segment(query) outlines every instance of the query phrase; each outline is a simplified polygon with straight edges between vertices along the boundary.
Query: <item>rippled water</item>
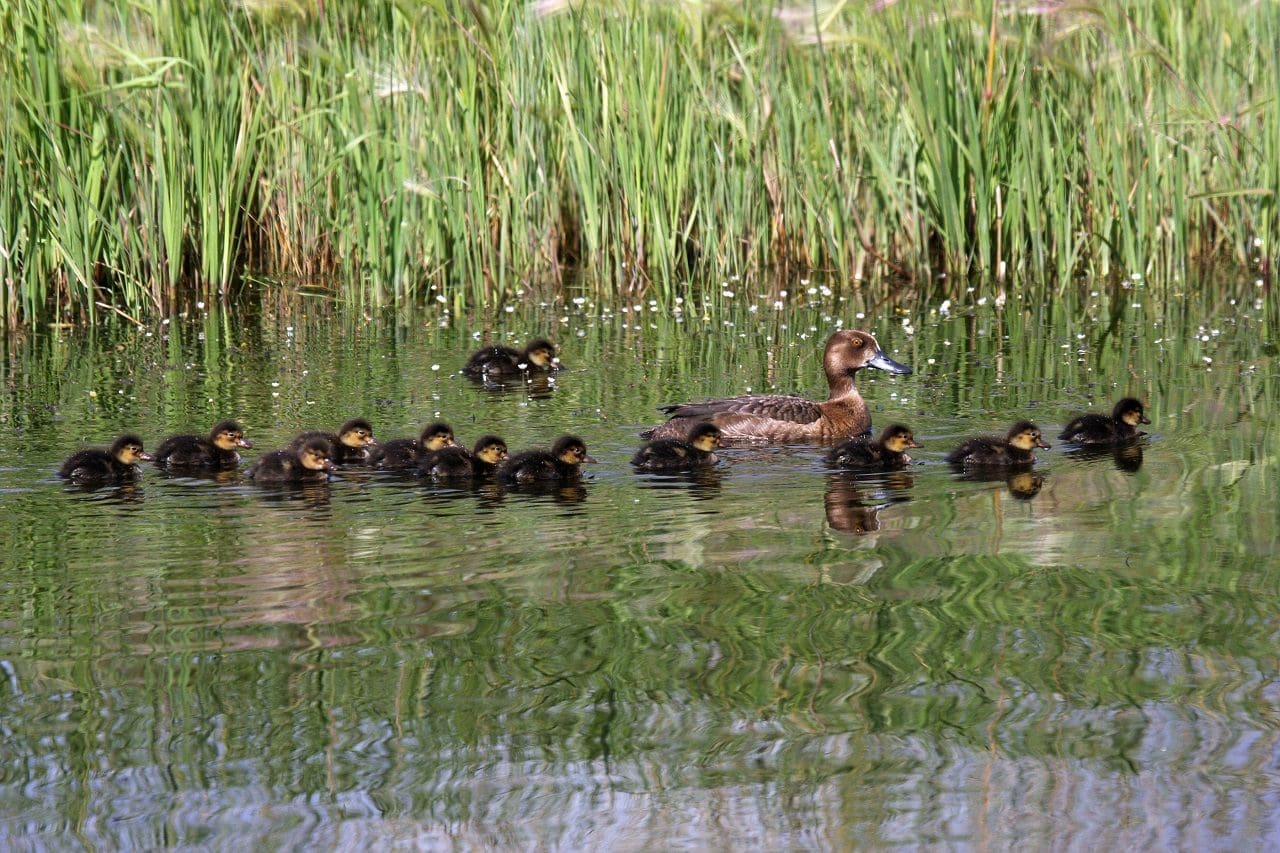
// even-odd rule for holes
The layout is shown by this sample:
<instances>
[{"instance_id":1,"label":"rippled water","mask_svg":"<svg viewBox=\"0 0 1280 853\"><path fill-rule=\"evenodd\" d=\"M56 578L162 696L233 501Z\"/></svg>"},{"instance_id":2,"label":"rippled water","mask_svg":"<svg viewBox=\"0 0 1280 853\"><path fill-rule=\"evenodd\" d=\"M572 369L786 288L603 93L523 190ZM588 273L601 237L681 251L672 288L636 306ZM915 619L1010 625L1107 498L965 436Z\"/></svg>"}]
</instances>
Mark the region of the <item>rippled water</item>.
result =
<instances>
[{"instance_id":1,"label":"rippled water","mask_svg":"<svg viewBox=\"0 0 1280 853\"><path fill-rule=\"evenodd\" d=\"M569 368L552 382L486 390L455 373L476 343L470 325L429 316L376 320L315 310L234 318L216 316L95 334L56 330L7 340L0 443L0 847L312 847L406 844L431 847L868 847L897 845L1258 848L1280 840L1277 648L1280 566L1276 311L1248 286L1230 300L1154 313L1129 289L1054 308L977 306L856 318L856 303L738 312L724 322L570 305L504 315L494 330L505 341L549 333ZM153 448L164 435L238 416L261 451L362 413L384 438L414 435L422 423L443 415L465 442L493 430L518 449L577 431L600 461L583 487L530 493L442 487L357 471L305 490L163 475L148 467L136 486L87 490L63 485L52 472L70 450L136 429ZM811 447L731 449L722 468L699 478L636 476L626 463L660 403L754 390L823 393L818 354L836 319L872 330L914 376L861 375L877 423L905 420L926 446L909 472L866 477L829 473ZM958 438L1032 416L1050 435L1073 414L1131 393L1146 399L1154 423L1136 455L1091 457L1046 451L1032 476L963 480L940 461Z\"/></svg>"}]
</instances>

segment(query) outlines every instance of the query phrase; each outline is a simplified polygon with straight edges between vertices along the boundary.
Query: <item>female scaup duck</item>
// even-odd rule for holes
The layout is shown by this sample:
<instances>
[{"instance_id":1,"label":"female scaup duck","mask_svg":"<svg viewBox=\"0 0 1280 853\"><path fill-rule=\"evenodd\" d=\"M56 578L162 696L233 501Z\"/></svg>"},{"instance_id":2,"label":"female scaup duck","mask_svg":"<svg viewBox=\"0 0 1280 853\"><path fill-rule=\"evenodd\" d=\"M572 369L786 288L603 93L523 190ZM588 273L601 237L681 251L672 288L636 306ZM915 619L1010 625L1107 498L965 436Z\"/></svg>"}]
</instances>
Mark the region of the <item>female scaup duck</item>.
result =
<instances>
[{"instance_id":1,"label":"female scaup duck","mask_svg":"<svg viewBox=\"0 0 1280 853\"><path fill-rule=\"evenodd\" d=\"M516 377L529 373L542 373L554 371L559 369L555 346L549 341L544 339L535 339L528 344L523 352L504 346L491 346L482 348L472 355L462 370L464 375L477 379L499 379Z\"/></svg>"},{"instance_id":2,"label":"female scaup duck","mask_svg":"<svg viewBox=\"0 0 1280 853\"><path fill-rule=\"evenodd\" d=\"M827 401L817 402L795 396L771 395L748 395L700 403L676 404L660 408L671 417L667 422L642 434L646 438L684 438L699 421L708 420L720 428L724 440L834 443L869 431L871 420L865 402L855 387L854 379L857 371L866 367L878 368L893 374L910 374L913 369L894 361L884 354L875 338L865 331L841 330L830 337L825 348L823 362L830 391Z\"/></svg>"},{"instance_id":3,"label":"female scaup duck","mask_svg":"<svg viewBox=\"0 0 1280 853\"><path fill-rule=\"evenodd\" d=\"M366 419L356 418L347 421L340 427L337 434L321 431L309 431L299 434L290 444L290 449L298 450L312 438L324 438L331 446L330 462L340 465L365 464L370 460L371 452L370 448L378 446L373 434L373 427Z\"/></svg>"},{"instance_id":4,"label":"female scaup duck","mask_svg":"<svg viewBox=\"0 0 1280 853\"><path fill-rule=\"evenodd\" d=\"M395 439L380 445L381 453L377 455L375 464L381 468L391 470L406 470L418 468L419 461L428 454L457 446L452 428L446 423L438 421L429 424L423 428L418 439Z\"/></svg>"},{"instance_id":5,"label":"female scaup duck","mask_svg":"<svg viewBox=\"0 0 1280 853\"><path fill-rule=\"evenodd\" d=\"M585 462L594 463L595 459L588 455L585 443L576 436L566 435L557 440L551 451L533 450L523 452L506 460L497 470L497 479L501 482L511 484L544 481L575 482L581 478L580 465Z\"/></svg>"},{"instance_id":6,"label":"female scaup duck","mask_svg":"<svg viewBox=\"0 0 1280 853\"><path fill-rule=\"evenodd\" d=\"M1031 421L1019 421L1010 428L1005 437L993 436L974 437L965 440L946 457L946 461L956 466L979 466L1002 467L1028 466L1035 462L1034 450L1038 448L1047 449L1051 446L1043 441L1040 429Z\"/></svg>"},{"instance_id":7,"label":"female scaup duck","mask_svg":"<svg viewBox=\"0 0 1280 853\"><path fill-rule=\"evenodd\" d=\"M471 451L459 446L450 446L424 456L419 464L419 469L423 475L439 480L481 479L492 475L500 463L508 458L507 444L498 436L486 435L479 439Z\"/></svg>"},{"instance_id":8,"label":"female scaup duck","mask_svg":"<svg viewBox=\"0 0 1280 853\"><path fill-rule=\"evenodd\" d=\"M214 425L207 437L187 434L171 436L163 441L153 455L155 465L177 468L231 469L237 466L241 458L236 448L252 448L252 443L244 438L242 425L233 420L224 420Z\"/></svg>"},{"instance_id":9,"label":"female scaup duck","mask_svg":"<svg viewBox=\"0 0 1280 853\"><path fill-rule=\"evenodd\" d=\"M714 451L721 445L721 431L714 423L703 422L692 427L687 440L677 439L660 439L652 441L640 448L631 461L632 465L643 471L684 471L714 466L718 460Z\"/></svg>"},{"instance_id":10,"label":"female scaup duck","mask_svg":"<svg viewBox=\"0 0 1280 853\"><path fill-rule=\"evenodd\" d=\"M911 428L901 424L894 424L885 428L876 441L866 437L853 438L838 445L830 451L826 458L827 463L833 467L869 471L885 471L903 468L911 461L905 450L923 447L915 441Z\"/></svg>"},{"instance_id":11,"label":"female scaup duck","mask_svg":"<svg viewBox=\"0 0 1280 853\"><path fill-rule=\"evenodd\" d=\"M1110 418L1096 413L1082 414L1070 421L1059 435L1060 439L1070 443L1082 445L1107 446L1125 443L1142 434L1138 429L1138 425L1152 423L1146 416L1143 404L1135 398L1125 398L1116 403Z\"/></svg>"},{"instance_id":12,"label":"female scaup duck","mask_svg":"<svg viewBox=\"0 0 1280 853\"><path fill-rule=\"evenodd\" d=\"M153 459L151 455L145 452L142 439L133 434L125 434L118 437L108 450L92 448L80 450L67 459L58 471L59 476L77 483L93 483L116 482L134 479L138 473L137 462Z\"/></svg>"},{"instance_id":13,"label":"female scaup duck","mask_svg":"<svg viewBox=\"0 0 1280 853\"><path fill-rule=\"evenodd\" d=\"M322 436L313 436L284 449L274 451L259 458L246 472L246 476L258 482L295 482L324 481L329 479L329 473L334 467L331 457L332 450L330 442Z\"/></svg>"}]
</instances>

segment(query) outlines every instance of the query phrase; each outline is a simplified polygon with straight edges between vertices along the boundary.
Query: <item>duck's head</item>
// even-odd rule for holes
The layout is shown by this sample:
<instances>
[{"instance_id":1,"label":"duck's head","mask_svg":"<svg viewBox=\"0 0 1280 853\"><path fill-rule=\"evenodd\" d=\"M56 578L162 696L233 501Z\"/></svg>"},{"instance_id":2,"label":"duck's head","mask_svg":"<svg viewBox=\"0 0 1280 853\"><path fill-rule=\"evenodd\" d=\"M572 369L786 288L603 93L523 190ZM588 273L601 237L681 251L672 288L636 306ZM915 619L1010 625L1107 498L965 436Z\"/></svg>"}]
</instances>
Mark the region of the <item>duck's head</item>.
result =
<instances>
[{"instance_id":1,"label":"duck's head","mask_svg":"<svg viewBox=\"0 0 1280 853\"><path fill-rule=\"evenodd\" d=\"M1019 421L1010 428L1007 434L1007 440L1009 445L1023 451L1032 451L1037 448L1049 449L1050 445L1043 441L1041 430L1031 421Z\"/></svg>"},{"instance_id":2,"label":"duck's head","mask_svg":"<svg viewBox=\"0 0 1280 853\"><path fill-rule=\"evenodd\" d=\"M840 374L853 375L856 371L866 367L881 369L893 374L912 374L912 368L890 359L881 349L875 337L869 333L858 330L841 330L832 335L827 342L824 354L824 367L829 377Z\"/></svg>"},{"instance_id":3,"label":"duck's head","mask_svg":"<svg viewBox=\"0 0 1280 853\"><path fill-rule=\"evenodd\" d=\"M912 430L907 426L900 424L892 424L884 429L880 435L879 442L890 451L896 453L902 453L911 448L919 448L924 446L915 441Z\"/></svg>"},{"instance_id":4,"label":"duck's head","mask_svg":"<svg viewBox=\"0 0 1280 853\"><path fill-rule=\"evenodd\" d=\"M476 443L473 450L473 455L490 464L497 464L508 457L508 449L506 444L501 438L491 435L487 435L480 438Z\"/></svg>"},{"instance_id":5,"label":"duck's head","mask_svg":"<svg viewBox=\"0 0 1280 853\"><path fill-rule=\"evenodd\" d=\"M566 435L557 440L552 449L553 456L561 462L571 465L578 465L584 463L596 463L595 459L588 454L586 446L582 439L576 436Z\"/></svg>"},{"instance_id":6,"label":"duck's head","mask_svg":"<svg viewBox=\"0 0 1280 853\"><path fill-rule=\"evenodd\" d=\"M307 441L296 453L302 467L312 471L332 471L335 466L331 459L331 448L329 442L322 438L314 438Z\"/></svg>"},{"instance_id":7,"label":"duck's head","mask_svg":"<svg viewBox=\"0 0 1280 853\"><path fill-rule=\"evenodd\" d=\"M437 421L426 426L420 434L419 445L426 450L434 452L446 447L457 446L452 428L446 423Z\"/></svg>"},{"instance_id":8,"label":"duck's head","mask_svg":"<svg viewBox=\"0 0 1280 853\"><path fill-rule=\"evenodd\" d=\"M373 436L373 427L366 419L356 418L345 422L340 428L338 434L340 443L349 447L360 448L378 444Z\"/></svg>"},{"instance_id":9,"label":"duck's head","mask_svg":"<svg viewBox=\"0 0 1280 853\"><path fill-rule=\"evenodd\" d=\"M524 357L530 367L542 370L549 369L559 362L556 356L556 346L546 339L535 339L528 344L525 350Z\"/></svg>"},{"instance_id":10,"label":"duck's head","mask_svg":"<svg viewBox=\"0 0 1280 853\"><path fill-rule=\"evenodd\" d=\"M1124 398L1117 403L1113 411L1113 419L1117 422L1122 422L1135 428L1140 424L1150 424L1151 422L1145 415L1144 405L1137 398Z\"/></svg>"},{"instance_id":11,"label":"duck's head","mask_svg":"<svg viewBox=\"0 0 1280 853\"><path fill-rule=\"evenodd\" d=\"M238 448L252 448L252 443L244 438L242 425L233 420L225 420L216 424L210 432L209 439L213 445L224 451L232 451Z\"/></svg>"},{"instance_id":12,"label":"duck's head","mask_svg":"<svg viewBox=\"0 0 1280 853\"><path fill-rule=\"evenodd\" d=\"M115 440L110 449L110 455L120 463L126 465L134 465L141 461L151 460L152 456L144 451L144 446L141 438L133 434L125 434L120 436Z\"/></svg>"},{"instance_id":13,"label":"duck's head","mask_svg":"<svg viewBox=\"0 0 1280 853\"><path fill-rule=\"evenodd\" d=\"M695 426L688 435L688 443L700 451L712 452L721 446L722 435L721 431L715 424L708 422L702 422Z\"/></svg>"}]
</instances>

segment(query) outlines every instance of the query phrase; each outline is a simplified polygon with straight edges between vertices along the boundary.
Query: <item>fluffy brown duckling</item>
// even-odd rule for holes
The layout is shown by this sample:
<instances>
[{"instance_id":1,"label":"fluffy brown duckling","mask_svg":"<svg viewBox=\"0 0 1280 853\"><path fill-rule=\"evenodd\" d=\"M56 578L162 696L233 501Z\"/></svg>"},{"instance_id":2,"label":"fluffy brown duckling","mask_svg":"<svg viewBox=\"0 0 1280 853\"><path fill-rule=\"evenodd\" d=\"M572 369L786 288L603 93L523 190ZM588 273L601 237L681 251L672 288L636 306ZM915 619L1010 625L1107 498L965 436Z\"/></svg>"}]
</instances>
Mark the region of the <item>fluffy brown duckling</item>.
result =
<instances>
[{"instance_id":1,"label":"fluffy brown duckling","mask_svg":"<svg viewBox=\"0 0 1280 853\"><path fill-rule=\"evenodd\" d=\"M59 476L77 483L101 483L133 480L140 472L137 466L140 461L152 460L152 456L145 452L142 439L133 434L123 434L114 441L109 450L94 448L80 450L71 456L63 463L58 472Z\"/></svg>"},{"instance_id":2,"label":"fluffy brown duckling","mask_svg":"<svg viewBox=\"0 0 1280 853\"><path fill-rule=\"evenodd\" d=\"M252 443L244 438L242 425L233 420L223 420L214 425L207 437L187 434L171 436L163 441L153 455L154 464L174 468L226 470L236 468L241 458L236 448L252 448Z\"/></svg>"},{"instance_id":3,"label":"fluffy brown duckling","mask_svg":"<svg viewBox=\"0 0 1280 853\"><path fill-rule=\"evenodd\" d=\"M830 336L825 346L823 364L829 387L829 398L821 402L795 396L773 395L748 395L699 403L685 403L660 407L671 418L665 423L641 434L647 438L685 438L697 423L707 419L720 428L724 441L747 441L836 443L854 435L861 435L870 429L871 421L865 400L859 394L854 381L857 371L867 367L877 368L895 374L910 374L912 369L889 358L881 349L874 336L864 331L842 330Z\"/></svg>"},{"instance_id":4,"label":"fluffy brown duckling","mask_svg":"<svg viewBox=\"0 0 1280 853\"><path fill-rule=\"evenodd\" d=\"M838 445L830 451L825 462L834 467L867 471L884 471L900 469L912 461L906 450L923 447L915 440L911 428L901 424L893 424L883 429L878 439L872 440L866 436L851 439Z\"/></svg>"},{"instance_id":5,"label":"fluffy brown duckling","mask_svg":"<svg viewBox=\"0 0 1280 853\"><path fill-rule=\"evenodd\" d=\"M389 470L412 470L417 468L420 461L428 455L457 445L452 427L440 420L424 426L418 439L401 438L385 442L379 446L380 452L375 455L375 463L378 467Z\"/></svg>"},{"instance_id":6,"label":"fluffy brown duckling","mask_svg":"<svg viewBox=\"0 0 1280 853\"><path fill-rule=\"evenodd\" d=\"M499 464L508 459L508 449L503 439L493 435L487 435L480 438L471 451L459 446L451 446L423 456L419 464L419 469L423 475L439 480L482 479L493 475Z\"/></svg>"},{"instance_id":7,"label":"fluffy brown duckling","mask_svg":"<svg viewBox=\"0 0 1280 853\"><path fill-rule=\"evenodd\" d=\"M247 477L261 483L272 482L303 482L326 481L334 467L331 457L332 450L330 442L322 436L313 436L286 448L271 452L259 458L246 472Z\"/></svg>"},{"instance_id":8,"label":"fluffy brown duckling","mask_svg":"<svg viewBox=\"0 0 1280 853\"><path fill-rule=\"evenodd\" d=\"M704 422L693 427L687 440L677 439L660 439L652 441L641 447L632 459L631 464L641 471L685 471L713 466L717 463L718 459L714 451L721 445L721 431L714 423Z\"/></svg>"},{"instance_id":9,"label":"fluffy brown duckling","mask_svg":"<svg viewBox=\"0 0 1280 853\"><path fill-rule=\"evenodd\" d=\"M491 346L485 347L472 354L462 371L464 375L476 379L506 379L534 373L545 373L559 369L555 345L544 339L535 339L528 344L523 352L504 346Z\"/></svg>"},{"instance_id":10,"label":"fluffy brown duckling","mask_svg":"<svg viewBox=\"0 0 1280 853\"><path fill-rule=\"evenodd\" d=\"M1058 436L1061 440L1075 444L1089 446L1112 446L1125 443L1142 434L1138 429L1138 425L1147 425L1152 422L1146 417L1143 404L1137 398L1123 398L1114 407L1111 417L1093 413L1082 414L1072 419Z\"/></svg>"},{"instance_id":11,"label":"fluffy brown duckling","mask_svg":"<svg viewBox=\"0 0 1280 853\"><path fill-rule=\"evenodd\" d=\"M369 463L373 449L378 444L373 435L373 426L364 418L356 418L346 421L339 429L337 434L321 431L309 431L299 434L289 445L290 449L298 450L312 438L322 438L329 442L331 449L331 462L340 465L356 465Z\"/></svg>"},{"instance_id":12,"label":"fluffy brown duckling","mask_svg":"<svg viewBox=\"0 0 1280 853\"><path fill-rule=\"evenodd\" d=\"M580 464L597 461L589 455L585 444L579 437L566 435L558 439L550 451L536 450L526 451L509 458L497 469L496 476L500 482L511 484L544 481L575 482L581 478Z\"/></svg>"},{"instance_id":13,"label":"fluffy brown duckling","mask_svg":"<svg viewBox=\"0 0 1280 853\"><path fill-rule=\"evenodd\" d=\"M966 439L946 457L947 462L959 466L978 466L1001 467L1028 466L1035 462L1034 452L1036 448L1048 449L1050 445L1043 441L1040 429L1031 421L1019 421L1012 426L1004 437L994 436L983 436Z\"/></svg>"}]
</instances>

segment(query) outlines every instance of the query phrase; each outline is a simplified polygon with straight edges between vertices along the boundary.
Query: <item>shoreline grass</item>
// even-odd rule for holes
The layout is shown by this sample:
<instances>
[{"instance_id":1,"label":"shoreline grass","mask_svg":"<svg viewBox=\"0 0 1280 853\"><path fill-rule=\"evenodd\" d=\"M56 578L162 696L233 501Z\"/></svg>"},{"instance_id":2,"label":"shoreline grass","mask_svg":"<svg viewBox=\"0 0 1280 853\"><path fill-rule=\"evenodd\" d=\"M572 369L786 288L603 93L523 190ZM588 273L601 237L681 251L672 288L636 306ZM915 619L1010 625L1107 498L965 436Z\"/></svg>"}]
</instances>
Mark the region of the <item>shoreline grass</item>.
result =
<instances>
[{"instance_id":1,"label":"shoreline grass","mask_svg":"<svg viewBox=\"0 0 1280 853\"><path fill-rule=\"evenodd\" d=\"M0 35L13 46L0 60L10 84L0 96L0 281L5 325L171 314L191 302L234 299L246 277L324 291L357 308L378 308L435 299L462 311L575 284L600 297L691 298L736 275L750 292L779 293L801 275L887 295L906 287L941 296L972 285L996 295L1014 278L1051 295L1088 276L1136 275L1177 288L1199 271L1221 264L1269 278L1276 251L1280 161L1279 6L1220 3L1191 8L1165 0L1115 8L1061 3L816 5L499 2L487 5L243 2L212 9L193 0L84 4L63 0L19 0L0 12Z\"/></svg>"}]
</instances>

